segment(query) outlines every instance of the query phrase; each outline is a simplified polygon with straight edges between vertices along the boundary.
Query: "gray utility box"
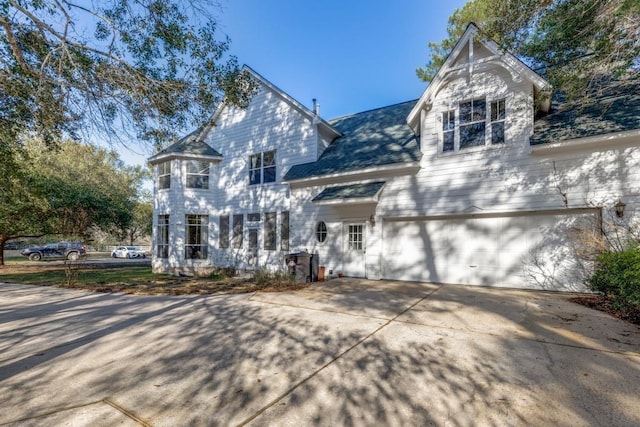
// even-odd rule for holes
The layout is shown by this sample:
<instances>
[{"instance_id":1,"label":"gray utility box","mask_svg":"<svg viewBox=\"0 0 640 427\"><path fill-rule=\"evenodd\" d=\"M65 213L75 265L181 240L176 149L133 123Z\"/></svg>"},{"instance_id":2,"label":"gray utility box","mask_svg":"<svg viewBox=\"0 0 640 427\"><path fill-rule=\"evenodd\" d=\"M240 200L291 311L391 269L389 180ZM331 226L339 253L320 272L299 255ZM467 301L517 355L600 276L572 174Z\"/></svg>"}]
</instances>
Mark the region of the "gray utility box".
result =
<instances>
[{"instance_id":1,"label":"gray utility box","mask_svg":"<svg viewBox=\"0 0 640 427\"><path fill-rule=\"evenodd\" d=\"M291 253L285 256L285 262L289 273L296 278L297 281L304 282L308 282L317 281L318 275L318 261L319 259L317 254L310 254L307 252L301 252L297 253Z\"/></svg>"}]
</instances>

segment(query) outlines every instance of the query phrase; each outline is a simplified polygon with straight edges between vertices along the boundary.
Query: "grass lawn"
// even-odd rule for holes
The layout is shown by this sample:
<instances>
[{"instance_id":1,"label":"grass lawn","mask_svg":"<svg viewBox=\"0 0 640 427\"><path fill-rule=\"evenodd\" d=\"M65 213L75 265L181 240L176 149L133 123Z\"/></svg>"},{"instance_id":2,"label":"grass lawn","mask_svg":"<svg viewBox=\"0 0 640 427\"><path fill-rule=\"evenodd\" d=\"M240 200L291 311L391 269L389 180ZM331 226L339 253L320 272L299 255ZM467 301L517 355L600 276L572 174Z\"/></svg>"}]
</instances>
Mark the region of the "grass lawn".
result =
<instances>
[{"instance_id":1,"label":"grass lawn","mask_svg":"<svg viewBox=\"0 0 640 427\"><path fill-rule=\"evenodd\" d=\"M19 259L15 260L9 259L5 266L0 269L0 282L71 288L99 292L116 292L130 294L169 295L236 293L243 293L261 291L284 291L304 288L308 284L295 282L284 276L275 274L262 274L258 280L251 276L229 277L221 273L203 277L180 277L164 274L153 274L149 265L115 266L111 265L85 264L80 263L73 267L66 267L58 263L49 265L32 265Z\"/></svg>"}]
</instances>

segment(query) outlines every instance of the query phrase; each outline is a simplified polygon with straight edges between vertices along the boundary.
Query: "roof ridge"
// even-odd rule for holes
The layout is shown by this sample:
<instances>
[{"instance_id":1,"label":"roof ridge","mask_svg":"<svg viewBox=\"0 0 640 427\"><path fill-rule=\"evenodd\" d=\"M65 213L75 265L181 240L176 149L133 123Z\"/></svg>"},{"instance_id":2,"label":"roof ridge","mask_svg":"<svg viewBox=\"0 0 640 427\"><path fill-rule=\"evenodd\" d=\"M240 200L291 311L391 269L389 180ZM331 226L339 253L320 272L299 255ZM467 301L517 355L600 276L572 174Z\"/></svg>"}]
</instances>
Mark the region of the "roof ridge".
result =
<instances>
[{"instance_id":1,"label":"roof ridge","mask_svg":"<svg viewBox=\"0 0 640 427\"><path fill-rule=\"evenodd\" d=\"M417 102L420 98L414 98L416 99L409 100L375 108L354 113L352 113L326 120L330 123L339 120L355 116L362 114L368 113L379 110L394 107L399 105L406 104L412 102Z\"/></svg>"}]
</instances>

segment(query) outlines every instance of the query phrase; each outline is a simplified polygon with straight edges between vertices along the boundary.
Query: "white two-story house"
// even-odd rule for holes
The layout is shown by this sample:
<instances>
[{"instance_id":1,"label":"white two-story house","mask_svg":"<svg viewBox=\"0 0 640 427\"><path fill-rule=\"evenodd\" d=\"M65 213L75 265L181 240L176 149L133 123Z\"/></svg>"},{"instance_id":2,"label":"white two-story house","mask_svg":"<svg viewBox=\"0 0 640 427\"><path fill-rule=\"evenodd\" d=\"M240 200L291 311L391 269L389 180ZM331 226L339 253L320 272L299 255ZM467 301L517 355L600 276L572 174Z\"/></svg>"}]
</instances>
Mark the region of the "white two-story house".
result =
<instances>
[{"instance_id":1,"label":"white two-story house","mask_svg":"<svg viewBox=\"0 0 640 427\"><path fill-rule=\"evenodd\" d=\"M209 124L148 159L156 170L155 189L153 271L204 273L217 266L232 266L239 269L284 268L285 254L306 250L317 255L327 274L383 279L563 290L582 290L582 262L576 255L580 232L600 233L608 220L633 222L640 198L640 84L631 81L612 84L597 97L579 106L560 106L551 101L549 84L515 57L500 50L496 44L479 35L477 27L470 25L420 99L329 120L322 119L315 105L309 109L249 68L260 89L245 110L221 105Z\"/></svg>"}]
</instances>

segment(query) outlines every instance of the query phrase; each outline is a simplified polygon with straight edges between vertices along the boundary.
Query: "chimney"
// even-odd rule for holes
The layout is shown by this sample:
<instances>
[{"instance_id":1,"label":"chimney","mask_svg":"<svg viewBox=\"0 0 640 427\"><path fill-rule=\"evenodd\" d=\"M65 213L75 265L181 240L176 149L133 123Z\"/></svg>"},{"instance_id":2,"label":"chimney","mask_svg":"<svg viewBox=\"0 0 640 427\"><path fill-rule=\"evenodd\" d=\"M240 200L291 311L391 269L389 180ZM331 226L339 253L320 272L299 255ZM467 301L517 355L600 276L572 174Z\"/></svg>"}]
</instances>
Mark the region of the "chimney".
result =
<instances>
[{"instance_id":1,"label":"chimney","mask_svg":"<svg viewBox=\"0 0 640 427\"><path fill-rule=\"evenodd\" d=\"M317 99L315 98L312 99L313 103L313 111L316 116L320 115L319 114L320 105L317 103Z\"/></svg>"}]
</instances>

